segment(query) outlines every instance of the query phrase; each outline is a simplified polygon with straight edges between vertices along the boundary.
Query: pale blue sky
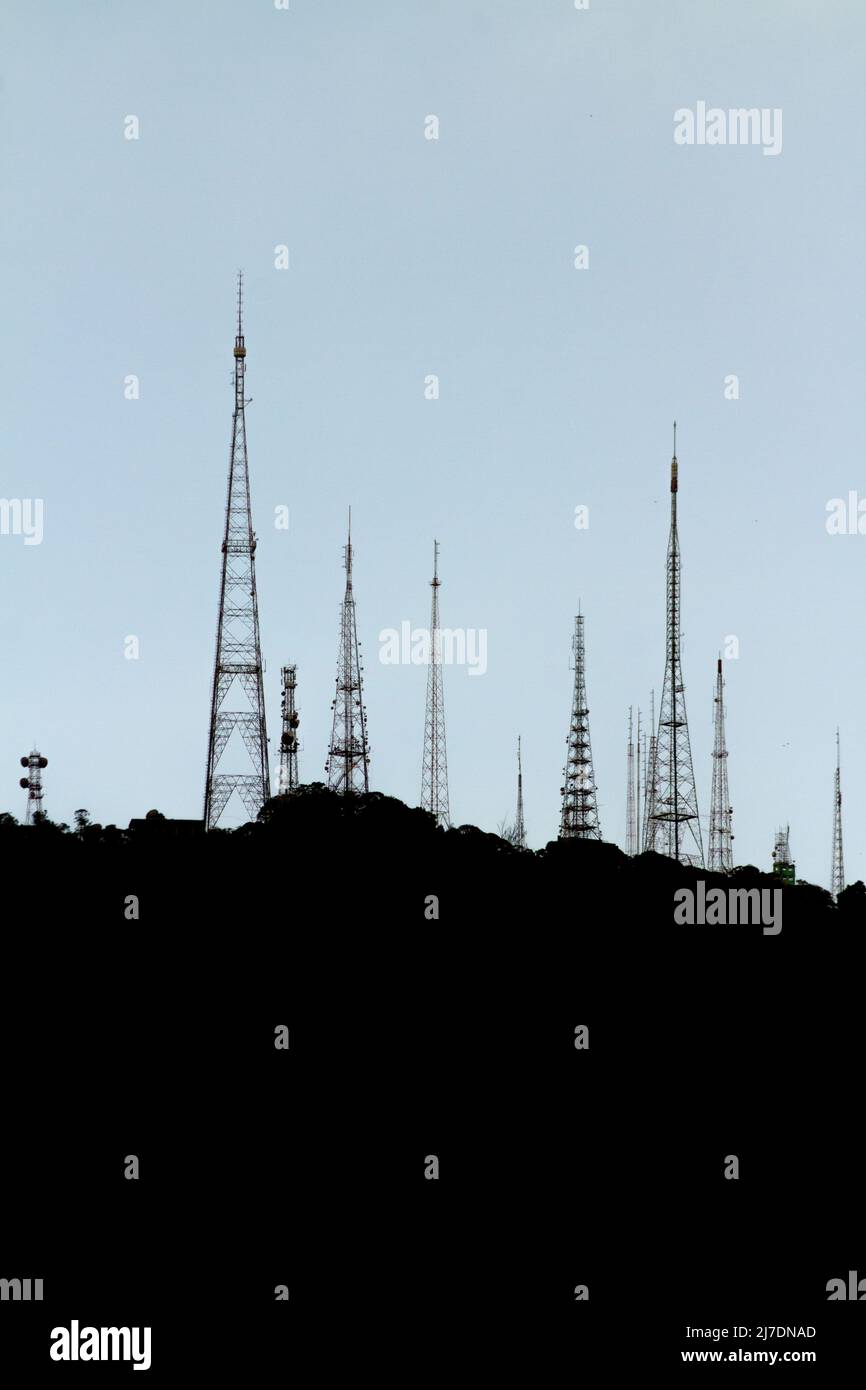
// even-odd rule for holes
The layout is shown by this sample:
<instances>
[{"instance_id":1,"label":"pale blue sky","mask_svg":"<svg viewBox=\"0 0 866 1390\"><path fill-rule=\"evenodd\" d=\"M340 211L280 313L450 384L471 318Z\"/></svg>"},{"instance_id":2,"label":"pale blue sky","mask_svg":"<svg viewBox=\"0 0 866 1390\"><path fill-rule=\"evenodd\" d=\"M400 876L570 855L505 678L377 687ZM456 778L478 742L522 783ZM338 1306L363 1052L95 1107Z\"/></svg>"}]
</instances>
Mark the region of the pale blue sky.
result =
<instances>
[{"instance_id":1,"label":"pale blue sky","mask_svg":"<svg viewBox=\"0 0 866 1390\"><path fill-rule=\"evenodd\" d=\"M146 4L7 0L0 23L0 141L3 430L0 497L45 499L44 543L0 535L0 808L23 814L17 759L36 741L48 758L46 809L66 821L78 805L122 826L152 806L179 817L201 814L230 424L234 274L246 269L250 462L272 763L276 770L280 664L298 662L303 781L323 777L335 674L346 506L352 502L358 622L366 653L372 787L418 802L426 671L377 661L379 631L427 621L432 536L440 537L443 624L488 629L488 674L445 670L452 816L490 829L514 812L516 736L522 732L527 826L533 847L555 836L571 694L570 641L578 598L586 616L590 719L604 837L624 841L626 711L661 689L671 419L679 420L684 673L705 840L710 788L714 659L726 635L738 635L741 657L725 664L736 859L768 865L776 824L788 819L799 874L828 882L835 725L842 729L847 878L866 877L863 594L866 536L828 537L825 503L856 488L864 496L863 72L866 68L866 13L860 1L594 0L584 13L567 0L296 1L283 13L267 0L151 0ZM698 102L783 109L783 153L768 159L758 147L677 147L672 113ZM572 269L575 244L590 245L590 270ZM425 374L440 375L441 399L424 400ZM273 529L278 503L291 506L290 532ZM289 244L291 269L273 269L274 246ZM127 373L141 377L141 400L123 398ZM140 637L140 661L123 659L125 635ZM740 400L723 399L727 373L740 376ZM139 116L140 140L122 138L126 115ZM441 120L439 142L423 139L427 114ZM578 503L590 506L589 531L573 529Z\"/></svg>"}]
</instances>

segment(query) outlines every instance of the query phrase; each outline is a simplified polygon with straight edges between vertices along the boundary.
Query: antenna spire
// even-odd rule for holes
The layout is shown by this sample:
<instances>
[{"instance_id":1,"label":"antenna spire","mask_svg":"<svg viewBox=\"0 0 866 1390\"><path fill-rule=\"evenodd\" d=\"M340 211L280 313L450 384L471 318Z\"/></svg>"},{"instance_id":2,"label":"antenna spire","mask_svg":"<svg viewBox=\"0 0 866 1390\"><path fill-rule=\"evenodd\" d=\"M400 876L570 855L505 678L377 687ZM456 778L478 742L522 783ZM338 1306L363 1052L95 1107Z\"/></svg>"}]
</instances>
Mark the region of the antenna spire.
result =
<instances>
[{"instance_id":1,"label":"antenna spire","mask_svg":"<svg viewBox=\"0 0 866 1390\"><path fill-rule=\"evenodd\" d=\"M369 751L363 689L363 669L357 632L356 612L352 584L351 509L349 509L349 537L345 550L347 580L341 615L340 641L331 737L326 768L329 789L342 794L365 793L369 791Z\"/></svg>"},{"instance_id":2,"label":"antenna spire","mask_svg":"<svg viewBox=\"0 0 866 1390\"><path fill-rule=\"evenodd\" d=\"M633 728L633 707L629 707L628 716L627 769L626 835L626 854L635 855L638 851L637 813L635 799L634 753Z\"/></svg>"},{"instance_id":3,"label":"antenna spire","mask_svg":"<svg viewBox=\"0 0 866 1390\"><path fill-rule=\"evenodd\" d=\"M728 782L724 703L724 685L721 654L717 659L714 705L714 741L708 867L711 871L729 872L733 869L732 828L732 809L730 805Z\"/></svg>"},{"instance_id":4,"label":"antenna spire","mask_svg":"<svg viewBox=\"0 0 866 1390\"><path fill-rule=\"evenodd\" d=\"M636 777L635 800L636 828L636 851L639 855L642 851L642 817L641 794L641 752L642 748L641 727L641 710L638 706L637 715L637 730L635 750Z\"/></svg>"},{"instance_id":5,"label":"antenna spire","mask_svg":"<svg viewBox=\"0 0 866 1390\"><path fill-rule=\"evenodd\" d=\"M575 663L575 675L571 718L569 727L567 760L563 775L562 804L559 838L601 839L590 738L585 675L584 616L577 614L573 644Z\"/></svg>"},{"instance_id":6,"label":"antenna spire","mask_svg":"<svg viewBox=\"0 0 866 1390\"><path fill-rule=\"evenodd\" d=\"M654 819L657 796L658 781L657 774L657 738L655 716L655 691L651 690L649 734L646 740L642 845L644 851L660 852L660 837L658 824Z\"/></svg>"},{"instance_id":7,"label":"antenna spire","mask_svg":"<svg viewBox=\"0 0 866 1390\"><path fill-rule=\"evenodd\" d=\"M680 622L681 604L681 565L677 524L677 462L675 454L671 466L671 518L666 564L667 577L665 667L658 728L654 755L650 847L680 862L703 868L704 858L681 666Z\"/></svg>"},{"instance_id":8,"label":"antenna spire","mask_svg":"<svg viewBox=\"0 0 866 1390\"><path fill-rule=\"evenodd\" d=\"M517 808L515 822L511 836L512 843L520 850L526 850L526 835L523 804L522 769L521 746L521 736L518 734L518 779Z\"/></svg>"},{"instance_id":9,"label":"antenna spire","mask_svg":"<svg viewBox=\"0 0 866 1390\"><path fill-rule=\"evenodd\" d=\"M284 796L299 786L298 751L300 746L297 732L300 719L296 706L297 666L293 664L281 668L282 696L281 708L282 718L282 728L280 750L279 793Z\"/></svg>"},{"instance_id":10,"label":"antenna spire","mask_svg":"<svg viewBox=\"0 0 866 1390\"><path fill-rule=\"evenodd\" d=\"M237 280L237 331L234 349L235 369L235 409L242 411L244 404L244 379L246 350L244 343L242 320L243 298L243 272L239 269Z\"/></svg>"},{"instance_id":11,"label":"antenna spire","mask_svg":"<svg viewBox=\"0 0 866 1390\"><path fill-rule=\"evenodd\" d=\"M434 539L434 573L431 582L432 594L429 639L429 659L426 699L422 770L421 807L435 815L437 825L447 828L450 824L443 678L438 589L442 586L438 574L439 543Z\"/></svg>"},{"instance_id":12,"label":"antenna spire","mask_svg":"<svg viewBox=\"0 0 866 1390\"><path fill-rule=\"evenodd\" d=\"M840 743L838 726L836 736L837 758L834 786L834 811L831 879L833 898L837 899L845 886L841 806L842 800L841 791Z\"/></svg>"},{"instance_id":13,"label":"antenna spire","mask_svg":"<svg viewBox=\"0 0 866 1390\"><path fill-rule=\"evenodd\" d=\"M676 420L673 423L673 452L671 464L671 492L676 493L678 489L678 463L676 453Z\"/></svg>"},{"instance_id":14,"label":"antenna spire","mask_svg":"<svg viewBox=\"0 0 866 1390\"><path fill-rule=\"evenodd\" d=\"M204 808L205 829L215 828L234 792L238 793L251 821L270 795L270 783L255 565L256 538L252 525L244 406L245 350L241 331L242 275L238 274L238 332L234 349L235 390L226 511L222 547L222 571ZM223 755L243 772L216 771Z\"/></svg>"}]
</instances>

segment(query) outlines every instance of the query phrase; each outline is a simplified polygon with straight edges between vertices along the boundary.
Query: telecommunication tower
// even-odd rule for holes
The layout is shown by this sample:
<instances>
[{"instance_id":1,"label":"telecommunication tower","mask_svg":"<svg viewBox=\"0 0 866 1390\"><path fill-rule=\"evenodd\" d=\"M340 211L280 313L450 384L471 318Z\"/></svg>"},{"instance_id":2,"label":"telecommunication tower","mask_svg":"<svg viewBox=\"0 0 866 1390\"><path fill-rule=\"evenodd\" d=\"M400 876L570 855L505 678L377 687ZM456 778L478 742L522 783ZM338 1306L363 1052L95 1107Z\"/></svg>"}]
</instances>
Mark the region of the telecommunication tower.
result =
<instances>
[{"instance_id":1,"label":"telecommunication tower","mask_svg":"<svg viewBox=\"0 0 866 1390\"><path fill-rule=\"evenodd\" d=\"M299 752L298 727L300 721L296 706L297 665L290 665L282 668L281 672L282 694L281 704L282 726L278 794L286 794L296 789L299 784L298 753Z\"/></svg>"},{"instance_id":2,"label":"telecommunication tower","mask_svg":"<svg viewBox=\"0 0 866 1390\"><path fill-rule=\"evenodd\" d=\"M27 756L22 756L19 761L22 767L28 769L28 775L20 779L20 787L28 792L26 807L25 825L33 825L35 815L42 812L43 791L41 774L43 769L48 766L48 760L35 749Z\"/></svg>"},{"instance_id":3,"label":"telecommunication tower","mask_svg":"<svg viewBox=\"0 0 866 1390\"><path fill-rule=\"evenodd\" d=\"M778 828L773 853L773 874L787 884L795 884L796 878L796 870L795 865L791 857L789 839L789 825Z\"/></svg>"},{"instance_id":4,"label":"telecommunication tower","mask_svg":"<svg viewBox=\"0 0 866 1390\"><path fill-rule=\"evenodd\" d=\"M642 742L641 717L641 711L638 707L635 749L635 778L636 782L635 797L635 811L636 823L635 827L636 851L639 855L642 851L642 819L641 796Z\"/></svg>"},{"instance_id":5,"label":"telecommunication tower","mask_svg":"<svg viewBox=\"0 0 866 1390\"><path fill-rule=\"evenodd\" d=\"M447 827L450 823L441 642L439 611L439 590L441 582L438 576L439 542L434 540L434 571L431 585L432 589L429 662L426 699L422 776L421 807L435 815L437 825Z\"/></svg>"},{"instance_id":6,"label":"telecommunication tower","mask_svg":"<svg viewBox=\"0 0 866 1390\"><path fill-rule=\"evenodd\" d=\"M567 741L568 751L563 776L561 820L559 838L601 839L590 738L585 675L584 617L580 614L576 617L573 644L575 677L570 727Z\"/></svg>"},{"instance_id":7,"label":"telecommunication tower","mask_svg":"<svg viewBox=\"0 0 866 1390\"><path fill-rule=\"evenodd\" d=\"M524 818L522 775L521 738L519 734L518 739L518 751L517 808L512 838L515 846L522 850L526 850L526 834Z\"/></svg>"},{"instance_id":8,"label":"telecommunication tower","mask_svg":"<svg viewBox=\"0 0 866 1390\"><path fill-rule=\"evenodd\" d=\"M637 820L635 798L635 757L633 737L633 708L629 707L627 755L626 852L630 856L637 854Z\"/></svg>"},{"instance_id":9,"label":"telecommunication tower","mask_svg":"<svg viewBox=\"0 0 866 1390\"><path fill-rule=\"evenodd\" d=\"M714 699L714 742L708 870L719 872L729 872L733 869L732 828L732 809L729 798L724 705L724 687L721 656L717 661L716 689Z\"/></svg>"},{"instance_id":10,"label":"telecommunication tower","mask_svg":"<svg viewBox=\"0 0 866 1390\"><path fill-rule=\"evenodd\" d=\"M837 728L836 739L837 758L834 785L834 801L831 890L835 900L845 888L845 881L842 830L840 756L839 730Z\"/></svg>"},{"instance_id":11,"label":"telecommunication tower","mask_svg":"<svg viewBox=\"0 0 866 1390\"><path fill-rule=\"evenodd\" d=\"M341 626L335 699L332 704L333 715L332 732L326 768L329 788L342 794L369 792L368 764L369 760L366 725L366 709L363 702L363 670L357 633L355 602L352 583L351 509L349 509L348 543L344 548L344 561L346 572L346 587L341 613Z\"/></svg>"},{"instance_id":12,"label":"telecommunication tower","mask_svg":"<svg viewBox=\"0 0 866 1390\"><path fill-rule=\"evenodd\" d=\"M644 796L644 804L642 810L643 825L642 842L642 851L660 852L659 847L658 823L652 818L655 804L657 780L656 771L656 747L654 690L651 694L650 730L645 749Z\"/></svg>"},{"instance_id":13,"label":"telecommunication tower","mask_svg":"<svg viewBox=\"0 0 866 1390\"><path fill-rule=\"evenodd\" d=\"M234 348L234 403L221 574L220 597L212 696L204 813L205 829L215 828L234 791L238 792L249 818L253 820L270 794L270 784L255 566L256 538L252 528L245 420L245 349L242 322L243 278L239 273L237 299L237 332ZM216 771L232 740L232 765L244 764L244 771ZM241 743L231 739L238 733Z\"/></svg>"},{"instance_id":14,"label":"telecommunication tower","mask_svg":"<svg viewBox=\"0 0 866 1390\"><path fill-rule=\"evenodd\" d=\"M678 465L676 453L676 422L674 422L674 446L671 467L671 514L667 565L666 661L655 756L655 788L652 818L655 826L653 848L684 864L703 867L704 860L695 781L686 712L680 649L681 569L677 524Z\"/></svg>"}]
</instances>

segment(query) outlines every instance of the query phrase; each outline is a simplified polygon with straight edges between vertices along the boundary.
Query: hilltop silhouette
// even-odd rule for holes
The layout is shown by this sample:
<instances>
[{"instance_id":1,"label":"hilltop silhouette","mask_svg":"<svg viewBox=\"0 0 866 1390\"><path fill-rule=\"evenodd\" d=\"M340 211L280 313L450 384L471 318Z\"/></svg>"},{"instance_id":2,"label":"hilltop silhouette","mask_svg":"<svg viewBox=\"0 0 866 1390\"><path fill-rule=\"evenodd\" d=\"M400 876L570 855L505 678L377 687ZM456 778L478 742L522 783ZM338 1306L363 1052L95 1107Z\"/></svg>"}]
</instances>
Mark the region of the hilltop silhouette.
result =
<instances>
[{"instance_id":1,"label":"hilltop silhouette","mask_svg":"<svg viewBox=\"0 0 866 1390\"><path fill-rule=\"evenodd\" d=\"M630 857L613 844L589 840L554 840L538 851L517 849L507 838L469 825L438 828L430 813L378 792L341 796L314 782L267 801L255 822L204 833L200 821L171 819L154 810L124 828L91 823L87 811L78 811L74 828L40 817L34 826L20 826L10 814L0 814L0 854L25 872L86 889L93 920L115 921L127 894L152 895L163 904L167 921L175 921L185 894L192 888L199 913L206 903L213 914L241 910L251 926L275 910L291 916L301 904L321 915L333 908L345 926L374 906L378 922L406 931L416 924L481 929L496 925L540 932L565 929L600 946L625 933L638 945L651 933L678 940L685 933L753 935L754 927L685 927L674 924L674 892L702 880L708 888L781 889L783 896L783 938L858 932L866 925L866 886L859 881L847 887L835 904L826 889L803 881L784 886L771 874L746 864L728 876L683 866L652 852ZM438 897L438 915L425 914L425 899ZM339 895L354 895L355 907L339 907Z\"/></svg>"},{"instance_id":2,"label":"hilltop silhouette","mask_svg":"<svg viewBox=\"0 0 866 1390\"><path fill-rule=\"evenodd\" d=\"M532 853L471 825L439 829L429 813L378 793L342 797L315 783L269 801L255 823L213 832L151 812L122 828L92 824L82 810L74 828L0 818L0 859L4 874L4 972L17 1012L8 1015L7 1055L15 1058L9 1112L30 1117L6 1155L8 1191L26 1175L34 1199L18 1204L19 1263L32 1247L31 1214L48 1187L59 1205L93 1210L99 1231L127 1231L128 1184L106 1187L106 1155L142 1154L147 1208L134 1244L142 1289L181 1237L232 1298L215 1306L208 1280L166 1291L172 1328L195 1306L237 1320L238 1298L252 1327L277 1283L291 1283L300 1336L339 1315L363 1336L382 1316L419 1336L456 1319L541 1318L553 1337L610 1350L626 1302L631 1334L657 1337L673 1288L695 1325L731 1300L766 1317L768 1289L787 1319L816 1323L824 1307L826 1279L859 1266L851 1214L865 1161L855 1098L840 1058L859 1056L866 888L855 883L835 906L826 890L806 883L783 887L783 931L767 937L759 926L685 926L674 923L674 891L695 884L778 889L778 881L748 865L727 879L649 853L632 859L613 844L570 839ZM114 1278L125 1257L102 1238L93 1248L94 1280ZM583 1320L571 1290L588 1282L594 1321ZM38 1272L56 1281L56 1230ZM371 1259L375 1277L345 1280L355 1259ZM442 1182L423 1180L427 1154L441 1158ZM274 1024L291 1029L291 1051L274 1051ZM742 1181L723 1180L727 1154L740 1156ZM223 1218L236 1193L243 1193L243 1221ZM279 1353L284 1334L278 1318L263 1334ZM58 1121L58 1104L74 1108L75 1121ZM576 1029L586 1029L587 1051L577 1051Z\"/></svg>"}]
</instances>

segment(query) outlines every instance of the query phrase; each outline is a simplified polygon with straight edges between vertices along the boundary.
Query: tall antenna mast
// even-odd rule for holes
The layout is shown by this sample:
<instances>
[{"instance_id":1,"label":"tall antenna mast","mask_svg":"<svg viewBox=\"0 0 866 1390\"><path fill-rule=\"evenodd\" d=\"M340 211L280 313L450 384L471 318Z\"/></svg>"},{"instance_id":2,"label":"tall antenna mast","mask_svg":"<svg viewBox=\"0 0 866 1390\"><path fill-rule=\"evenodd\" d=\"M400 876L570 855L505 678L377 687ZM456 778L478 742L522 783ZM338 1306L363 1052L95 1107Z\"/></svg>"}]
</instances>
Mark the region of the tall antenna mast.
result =
<instances>
[{"instance_id":1,"label":"tall antenna mast","mask_svg":"<svg viewBox=\"0 0 866 1390\"><path fill-rule=\"evenodd\" d=\"M694 774L687 721L680 652L681 569L677 524L678 463L676 453L676 422L674 422L674 450L671 463L671 517L667 561L666 663L657 738L655 764L656 784L652 817L658 832L653 847L679 862L703 868L704 859Z\"/></svg>"},{"instance_id":2,"label":"tall antenna mast","mask_svg":"<svg viewBox=\"0 0 866 1390\"><path fill-rule=\"evenodd\" d=\"M637 854L637 826L635 800L635 790L633 728L633 708L629 707L627 760L626 854L631 855Z\"/></svg>"},{"instance_id":3,"label":"tall antenna mast","mask_svg":"<svg viewBox=\"0 0 866 1390\"><path fill-rule=\"evenodd\" d=\"M432 591L429 656L422 768L421 807L435 815L437 825L447 827L450 822L441 643L439 608L439 590L441 582L438 576L439 542L434 540L434 570L431 585Z\"/></svg>"},{"instance_id":4,"label":"tall antenna mast","mask_svg":"<svg viewBox=\"0 0 866 1390\"><path fill-rule=\"evenodd\" d=\"M642 827L641 786L641 711L638 707L637 716L637 729L635 755L635 806L636 828L635 836L636 840L636 853L640 854L642 850L642 841L641 837Z\"/></svg>"},{"instance_id":5,"label":"tall antenna mast","mask_svg":"<svg viewBox=\"0 0 866 1390\"><path fill-rule=\"evenodd\" d=\"M326 767L329 788L342 794L365 793L369 791L368 767L369 761L366 726L366 709L363 702L363 670L357 633L356 614L352 583L351 507L349 509L348 537L344 552L346 587L341 613L341 630L331 739Z\"/></svg>"},{"instance_id":6,"label":"tall antenna mast","mask_svg":"<svg viewBox=\"0 0 866 1390\"><path fill-rule=\"evenodd\" d=\"M845 889L845 882L842 831L840 753L839 731L837 727L836 735L837 757L834 788L834 805L831 889L834 899L838 899L839 894Z\"/></svg>"},{"instance_id":7,"label":"tall antenna mast","mask_svg":"<svg viewBox=\"0 0 866 1390\"><path fill-rule=\"evenodd\" d=\"M28 792L26 807L25 825L33 825L37 814L42 814L43 789L41 777L42 771L48 765L48 761L34 748L28 756L21 756L20 765L28 770L28 775L20 779L20 786Z\"/></svg>"},{"instance_id":8,"label":"tall antenna mast","mask_svg":"<svg viewBox=\"0 0 866 1390\"><path fill-rule=\"evenodd\" d=\"M296 789L299 784L298 758L299 744L297 730L300 721L296 706L297 665L289 665L281 669L282 693L281 707L282 721L282 729L280 749L279 794L286 794Z\"/></svg>"},{"instance_id":9,"label":"tall antenna mast","mask_svg":"<svg viewBox=\"0 0 866 1390\"><path fill-rule=\"evenodd\" d=\"M575 675L572 711L569 734L567 761L563 775L561 823L559 838L601 839L590 739L585 677L584 619L580 613L575 619L575 629L573 641Z\"/></svg>"},{"instance_id":10,"label":"tall antenna mast","mask_svg":"<svg viewBox=\"0 0 866 1390\"><path fill-rule=\"evenodd\" d=\"M649 851L658 852L658 826L653 817L655 806L657 779L656 774L656 746L654 689L651 693L650 733L647 742L646 759L642 846L644 852Z\"/></svg>"},{"instance_id":11,"label":"tall antenna mast","mask_svg":"<svg viewBox=\"0 0 866 1390\"><path fill-rule=\"evenodd\" d=\"M249 818L253 820L270 794L270 785L255 565L256 538L252 526L245 421L245 350L242 319L243 273L238 274L237 305L237 332L234 348L234 404L221 575L219 610L213 683L204 810L205 829L214 829L234 792L238 791ZM231 740L231 762L246 764L243 772L216 772Z\"/></svg>"},{"instance_id":12,"label":"tall antenna mast","mask_svg":"<svg viewBox=\"0 0 866 1390\"><path fill-rule=\"evenodd\" d=\"M709 851L708 869L718 872L729 872L733 869L732 828L732 810L729 797L725 729L724 698L724 687L721 656L717 661L716 691L714 699L714 740Z\"/></svg>"},{"instance_id":13,"label":"tall antenna mast","mask_svg":"<svg viewBox=\"0 0 866 1390\"><path fill-rule=\"evenodd\" d=\"M519 734L518 739L518 770L517 793L517 809L512 838L515 846L522 850L526 850L526 834L524 818L521 747L521 738Z\"/></svg>"}]
</instances>

